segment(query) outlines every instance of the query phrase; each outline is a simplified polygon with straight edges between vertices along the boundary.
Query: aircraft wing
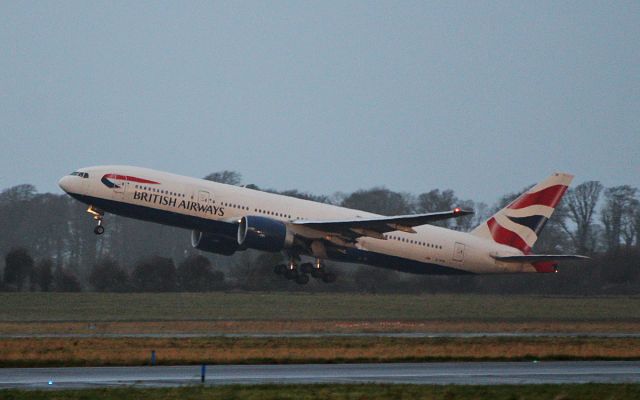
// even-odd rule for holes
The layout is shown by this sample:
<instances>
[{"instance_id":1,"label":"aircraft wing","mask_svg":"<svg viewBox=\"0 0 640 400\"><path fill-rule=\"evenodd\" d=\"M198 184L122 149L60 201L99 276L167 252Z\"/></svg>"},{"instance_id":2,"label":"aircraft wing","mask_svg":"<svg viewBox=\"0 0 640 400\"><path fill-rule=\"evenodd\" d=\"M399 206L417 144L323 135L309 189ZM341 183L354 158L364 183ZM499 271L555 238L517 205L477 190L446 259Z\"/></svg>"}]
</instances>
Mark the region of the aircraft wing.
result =
<instances>
[{"instance_id":1,"label":"aircraft wing","mask_svg":"<svg viewBox=\"0 0 640 400\"><path fill-rule=\"evenodd\" d=\"M577 260L589 260L590 257L579 255L521 255L517 256L498 256L494 257L496 260L509 263L526 263L541 262L554 261Z\"/></svg>"},{"instance_id":2,"label":"aircraft wing","mask_svg":"<svg viewBox=\"0 0 640 400\"><path fill-rule=\"evenodd\" d=\"M461 217L466 215L473 214L473 211L457 208L451 211L433 213L397 216L368 218L361 218L345 220L313 221L296 221L292 222L293 225L310 228L315 230L338 235L345 238L352 239L363 236L367 236L379 239L385 239L383 234L387 232L400 231L411 233L415 233L413 227L423 225L442 220Z\"/></svg>"}]
</instances>

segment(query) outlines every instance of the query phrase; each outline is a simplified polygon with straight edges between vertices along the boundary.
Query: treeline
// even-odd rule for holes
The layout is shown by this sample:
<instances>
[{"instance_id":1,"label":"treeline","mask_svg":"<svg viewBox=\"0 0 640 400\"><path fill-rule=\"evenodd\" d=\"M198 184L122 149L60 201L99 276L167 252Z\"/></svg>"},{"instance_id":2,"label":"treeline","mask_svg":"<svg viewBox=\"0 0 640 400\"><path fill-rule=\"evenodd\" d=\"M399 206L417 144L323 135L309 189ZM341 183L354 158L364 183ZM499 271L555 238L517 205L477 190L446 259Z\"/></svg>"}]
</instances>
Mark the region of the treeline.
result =
<instances>
[{"instance_id":1,"label":"treeline","mask_svg":"<svg viewBox=\"0 0 640 400\"><path fill-rule=\"evenodd\" d=\"M191 255L176 266L171 258L154 256L139 260L133 265L130 271L124 268L114 259L106 257L94 264L88 276L89 289L102 292L155 292L186 291L193 292L225 289L225 278L222 272L214 270L209 259L201 255ZM53 262L47 257L36 262L25 248L13 248L5 258L4 281L7 288L14 288L18 291L51 291L72 292L81 291L83 286L75 274L59 266L54 267Z\"/></svg>"},{"instance_id":2,"label":"treeline","mask_svg":"<svg viewBox=\"0 0 640 400\"><path fill-rule=\"evenodd\" d=\"M328 266L340 277L335 284L327 285L319 281L300 287L273 274L273 266L283 261L282 256L248 250L228 257L199 252L190 246L190 233L185 230L108 215L105 219L106 233L99 237L92 233L94 222L85 211L86 207L68 196L37 192L32 185L19 185L0 192L0 254L4 255L1 288L8 291L196 291L219 290L272 290L400 292L451 292L605 294L614 293L640 293L640 205L637 189L627 185L605 188L598 182L589 180L570 189L544 230L534 249L538 253L577 253L591 256L592 260L585 263L563 263L560 275L527 274L508 276L418 276L366 266L333 263ZM434 190L416 195L391 191L383 186L347 194L339 193L329 196L319 196L292 190L270 192L389 215L407 214L448 210L458 206L476 210L476 215L437 223L448 228L469 231L519 195L515 193L505 195L492 206L458 198L452 190ZM208 175L206 179L236 185L242 184L240 174L233 171L222 171Z\"/></svg>"}]
</instances>

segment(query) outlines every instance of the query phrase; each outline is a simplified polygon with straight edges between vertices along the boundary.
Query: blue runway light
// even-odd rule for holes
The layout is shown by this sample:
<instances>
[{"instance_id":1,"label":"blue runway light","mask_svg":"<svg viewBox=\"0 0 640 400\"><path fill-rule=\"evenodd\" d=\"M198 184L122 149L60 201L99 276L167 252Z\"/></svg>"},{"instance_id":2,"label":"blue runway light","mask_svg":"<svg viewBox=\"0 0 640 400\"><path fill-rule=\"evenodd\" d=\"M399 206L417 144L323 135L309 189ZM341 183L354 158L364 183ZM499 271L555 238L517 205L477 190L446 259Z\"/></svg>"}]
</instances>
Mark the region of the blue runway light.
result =
<instances>
[{"instance_id":1,"label":"blue runway light","mask_svg":"<svg viewBox=\"0 0 640 400\"><path fill-rule=\"evenodd\" d=\"M51 380L49 380L48 383L48 385L53 385L53 381Z\"/></svg>"}]
</instances>

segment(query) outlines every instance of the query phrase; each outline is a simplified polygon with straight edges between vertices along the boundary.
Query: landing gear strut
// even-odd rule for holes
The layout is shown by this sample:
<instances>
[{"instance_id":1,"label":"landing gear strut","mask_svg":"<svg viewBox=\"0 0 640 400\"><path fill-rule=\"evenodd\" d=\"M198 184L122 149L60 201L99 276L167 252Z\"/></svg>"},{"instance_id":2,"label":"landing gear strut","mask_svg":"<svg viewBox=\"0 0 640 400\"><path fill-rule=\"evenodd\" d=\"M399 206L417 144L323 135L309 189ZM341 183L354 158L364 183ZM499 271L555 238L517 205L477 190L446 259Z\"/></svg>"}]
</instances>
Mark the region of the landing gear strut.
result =
<instances>
[{"instance_id":1,"label":"landing gear strut","mask_svg":"<svg viewBox=\"0 0 640 400\"><path fill-rule=\"evenodd\" d=\"M91 214L93 217L93 219L97 221L97 225L94 229L94 233L97 235L101 235L104 233L105 229L103 225L102 225L104 214L103 210L98 209L93 206L90 206L87 210L87 212Z\"/></svg>"},{"instance_id":2,"label":"landing gear strut","mask_svg":"<svg viewBox=\"0 0 640 400\"><path fill-rule=\"evenodd\" d=\"M284 277L289 280L295 280L298 284L303 284L307 282L302 282L302 280L299 280L299 276L301 275L298 270L295 257L291 257L290 261L289 262L285 267Z\"/></svg>"},{"instance_id":3,"label":"landing gear strut","mask_svg":"<svg viewBox=\"0 0 640 400\"><path fill-rule=\"evenodd\" d=\"M311 268L312 266L311 274L314 278L319 279L326 283L332 283L336 281L337 277L334 273L326 271L325 266L321 259L317 258L314 266L310 264Z\"/></svg>"}]
</instances>

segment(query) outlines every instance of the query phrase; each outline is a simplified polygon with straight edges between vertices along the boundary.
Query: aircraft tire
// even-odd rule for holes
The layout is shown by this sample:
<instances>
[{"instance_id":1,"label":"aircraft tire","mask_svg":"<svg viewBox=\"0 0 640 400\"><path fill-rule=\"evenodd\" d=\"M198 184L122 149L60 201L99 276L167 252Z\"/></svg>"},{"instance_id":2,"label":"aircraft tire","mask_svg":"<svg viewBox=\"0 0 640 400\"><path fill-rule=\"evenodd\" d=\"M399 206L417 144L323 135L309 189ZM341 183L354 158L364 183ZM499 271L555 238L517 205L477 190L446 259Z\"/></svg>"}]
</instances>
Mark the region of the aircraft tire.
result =
<instances>
[{"instance_id":1,"label":"aircraft tire","mask_svg":"<svg viewBox=\"0 0 640 400\"><path fill-rule=\"evenodd\" d=\"M99 225L94 228L94 233L97 235L101 235L103 234L105 230L103 226Z\"/></svg>"},{"instance_id":2,"label":"aircraft tire","mask_svg":"<svg viewBox=\"0 0 640 400\"><path fill-rule=\"evenodd\" d=\"M314 266L310 263L304 263L300 265L300 271L304 274L310 274L314 268Z\"/></svg>"},{"instance_id":3,"label":"aircraft tire","mask_svg":"<svg viewBox=\"0 0 640 400\"><path fill-rule=\"evenodd\" d=\"M290 280L297 279L295 278L299 275L298 274L296 270L293 270L287 269L284 275L286 279Z\"/></svg>"},{"instance_id":4,"label":"aircraft tire","mask_svg":"<svg viewBox=\"0 0 640 400\"><path fill-rule=\"evenodd\" d=\"M296 283L300 285L304 285L308 283L309 281L309 277L308 275L303 273L304 274L299 274L295 279Z\"/></svg>"}]
</instances>

